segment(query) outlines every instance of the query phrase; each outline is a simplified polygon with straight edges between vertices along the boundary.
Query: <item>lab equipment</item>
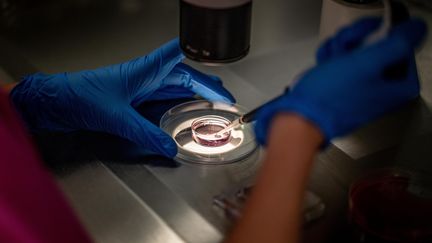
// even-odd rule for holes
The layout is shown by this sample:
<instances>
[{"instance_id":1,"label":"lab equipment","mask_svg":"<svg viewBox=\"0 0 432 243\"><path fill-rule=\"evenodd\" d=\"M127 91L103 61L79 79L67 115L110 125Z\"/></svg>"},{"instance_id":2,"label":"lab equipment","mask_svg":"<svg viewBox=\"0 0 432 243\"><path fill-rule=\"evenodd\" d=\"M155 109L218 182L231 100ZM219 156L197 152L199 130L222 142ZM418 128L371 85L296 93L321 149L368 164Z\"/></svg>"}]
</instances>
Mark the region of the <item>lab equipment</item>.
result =
<instances>
[{"instance_id":1,"label":"lab equipment","mask_svg":"<svg viewBox=\"0 0 432 243\"><path fill-rule=\"evenodd\" d=\"M344 28L341 30L331 38L327 39L320 47L317 52L317 59L318 63L322 63L332 57L346 53L355 49L363 45L364 46L372 44L385 38L391 29L391 27L399 24L409 19L409 14L405 6L400 1L389 0L380 1L380 12L375 14L377 15L381 12L382 18L372 17L365 17L355 22L348 28Z\"/></svg>"},{"instance_id":2,"label":"lab equipment","mask_svg":"<svg viewBox=\"0 0 432 243\"><path fill-rule=\"evenodd\" d=\"M403 3L397 0L384 0L380 1L384 7L383 10L383 15L378 29L376 30L378 23L378 21L373 18L365 19L356 23L356 28L343 29L336 37L326 42L318 53L318 62L320 58L319 58L322 54L322 50L326 50L326 48L332 48L334 52L337 48L342 53L356 48L362 45L365 46L375 43L385 38L389 33L392 27L397 25L409 19L410 15ZM384 75L391 79L395 79L402 78L406 75L408 67L408 60L401 60L401 61L388 68L384 71ZM358 37L368 34L367 38L363 39ZM335 43L340 45L336 47ZM340 42L336 42L337 39Z\"/></svg>"},{"instance_id":3,"label":"lab equipment","mask_svg":"<svg viewBox=\"0 0 432 243\"><path fill-rule=\"evenodd\" d=\"M246 56L249 50L250 42L251 20L252 0L180 0L180 44L183 51L186 56L193 60L208 64L227 63L236 61Z\"/></svg>"},{"instance_id":4,"label":"lab equipment","mask_svg":"<svg viewBox=\"0 0 432 243\"><path fill-rule=\"evenodd\" d=\"M221 130L214 133L213 136L217 138L222 136L226 133L240 126L245 123L249 123L255 121L258 113L260 109L271 104L273 102L280 98L280 96L277 97L254 109L250 111L231 122L228 126ZM285 94L289 92L289 88L288 86L285 90Z\"/></svg>"},{"instance_id":5,"label":"lab equipment","mask_svg":"<svg viewBox=\"0 0 432 243\"><path fill-rule=\"evenodd\" d=\"M219 142L218 146L208 146L213 141L195 141L192 132L192 122L202 122L198 119L207 119L210 115L214 122L214 118L222 117L224 121L228 122L236 119L245 113L245 109L237 105L217 102L211 102L203 100L199 100L184 103L174 107L166 112L162 117L160 123L160 127L173 138L177 145L178 152L174 159L181 163L215 165L231 163L241 161L249 156L258 149L251 124L246 124L230 131L229 139L223 143ZM205 137L209 140L217 141L220 139L213 136Z\"/></svg>"},{"instance_id":6,"label":"lab equipment","mask_svg":"<svg viewBox=\"0 0 432 243\"><path fill-rule=\"evenodd\" d=\"M367 18L357 22L351 28L347 28L340 32L335 38L328 41L319 49L317 57L318 57L318 62L322 62L328 58L329 53L337 54L349 51L344 48L354 48L361 45L366 46L374 43L385 38L390 31L391 27L401 23L409 18L409 14L403 4L397 1L391 0L383 0L382 2L384 6L384 14L381 21L375 18ZM277 99L278 97L265 104L251 111L232 122L229 126L214 134L216 137L221 136L226 132L242 124L254 121L259 110ZM404 73L402 72L407 70L408 62L402 62L391 67L386 70L386 74L395 78L404 78ZM289 93L289 88L286 88L285 94ZM367 1L364 3L377 2L375 1ZM367 36L365 39L361 38L363 36ZM335 42L339 45L334 45Z\"/></svg>"},{"instance_id":7,"label":"lab equipment","mask_svg":"<svg viewBox=\"0 0 432 243\"><path fill-rule=\"evenodd\" d=\"M221 146L229 142L231 135L231 131L227 131L220 134L220 136L213 136L220 131L229 126L230 121L223 117L219 116L210 115L208 116L204 116L197 119L192 122L191 127L192 135L195 142L201 145L211 147L216 147Z\"/></svg>"},{"instance_id":8,"label":"lab equipment","mask_svg":"<svg viewBox=\"0 0 432 243\"><path fill-rule=\"evenodd\" d=\"M356 30L348 31L341 31L339 35L327 42L327 46L336 46L333 50L337 50L334 56L331 52L327 53L327 59L310 70L293 86L291 91L280 99L260 110L256 127L256 134L258 141L265 144L268 129L275 114L283 111L296 113L315 124L322 132L327 142L334 138L348 133L387 112L394 110L419 95L419 86L417 72L413 54L413 49L421 44L426 32L426 26L424 21L413 19L394 27L386 38L374 44L360 48L351 48L344 52L337 48L341 46L338 41L346 39L343 33L352 33ZM402 60L408 60L409 68L405 76L396 78L383 75L384 71ZM356 43L361 43L368 35L349 38ZM358 27L355 23L350 29Z\"/></svg>"},{"instance_id":9,"label":"lab equipment","mask_svg":"<svg viewBox=\"0 0 432 243\"><path fill-rule=\"evenodd\" d=\"M320 41L324 41L338 33L339 30L346 27L363 18L368 17L375 17L382 16L383 12L383 5L380 0L323 0L322 3L321 15L320 24L320 30L319 37Z\"/></svg>"},{"instance_id":10,"label":"lab equipment","mask_svg":"<svg viewBox=\"0 0 432 243\"><path fill-rule=\"evenodd\" d=\"M410 18L408 10L402 2L397 0L383 0L385 8L383 22L380 29L374 37L366 39L366 44L382 39L390 32L391 27L396 26L402 23ZM404 78L407 74L409 66L409 59L404 59L406 60L401 60L397 63L387 68L384 72L385 78L393 79Z\"/></svg>"},{"instance_id":11,"label":"lab equipment","mask_svg":"<svg viewBox=\"0 0 432 243\"><path fill-rule=\"evenodd\" d=\"M351 186L349 194L349 218L354 242L375 243L432 242L432 227L431 223L432 215L432 199L430 175L409 171L399 168L390 168L388 169L382 169L368 174L359 179Z\"/></svg>"},{"instance_id":12,"label":"lab equipment","mask_svg":"<svg viewBox=\"0 0 432 243\"><path fill-rule=\"evenodd\" d=\"M16 86L11 93L12 102L21 114L28 126L33 132L50 131L68 132L78 130L85 130L105 132L128 139L144 147L152 152L174 158L177 152L176 143L164 132L139 114L134 108L145 101L192 97L197 94L209 100L227 102L236 102L231 94L222 86L222 82L216 77L206 75L181 62L184 58L179 47L178 38L169 42L145 57L138 58L128 62L86 71L48 75L40 73L25 77L21 83Z\"/></svg>"},{"instance_id":13,"label":"lab equipment","mask_svg":"<svg viewBox=\"0 0 432 243\"><path fill-rule=\"evenodd\" d=\"M391 6L394 1L386 0L382 0L383 6L384 6L383 11L381 22L379 29L370 35L363 41L364 45L372 44L373 43L385 38L393 25L392 24L392 17L396 15L392 14L392 10L396 10ZM403 20L405 20L409 18L409 16L405 15Z\"/></svg>"}]
</instances>

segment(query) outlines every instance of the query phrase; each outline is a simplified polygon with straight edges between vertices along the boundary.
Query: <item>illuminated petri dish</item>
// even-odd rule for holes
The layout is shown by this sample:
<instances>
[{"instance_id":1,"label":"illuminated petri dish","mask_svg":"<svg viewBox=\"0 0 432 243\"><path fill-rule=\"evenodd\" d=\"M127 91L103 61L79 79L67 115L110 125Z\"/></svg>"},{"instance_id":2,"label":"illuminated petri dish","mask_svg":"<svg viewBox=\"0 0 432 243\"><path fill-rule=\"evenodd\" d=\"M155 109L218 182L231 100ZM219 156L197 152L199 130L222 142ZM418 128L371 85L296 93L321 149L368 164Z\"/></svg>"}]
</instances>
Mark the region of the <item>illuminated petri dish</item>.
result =
<instances>
[{"instance_id":1,"label":"illuminated petri dish","mask_svg":"<svg viewBox=\"0 0 432 243\"><path fill-rule=\"evenodd\" d=\"M220 131L229 126L231 122L227 119L221 116L207 115L209 116L204 116L197 119L193 121L191 125L192 137L196 143L205 146L212 147L216 147L224 145L230 141L231 136L231 132L229 131L225 133L220 136L215 136L214 134Z\"/></svg>"},{"instance_id":2,"label":"illuminated petri dish","mask_svg":"<svg viewBox=\"0 0 432 243\"><path fill-rule=\"evenodd\" d=\"M254 136L252 124L245 124L230 131L229 136L223 136L215 140L209 139L205 133L209 133L208 129L220 129L239 117L247 111L240 106L221 103L214 103L202 100L183 103L176 106L166 112L162 117L160 123L160 127L174 139L177 144L178 150L175 160L182 163L205 164L217 165L218 164L224 164L236 162L246 158L254 152L257 148L257 144ZM212 126L208 126L208 118L213 116L213 122ZM193 122L201 126L193 128ZM218 118L216 128L214 118Z\"/></svg>"}]
</instances>

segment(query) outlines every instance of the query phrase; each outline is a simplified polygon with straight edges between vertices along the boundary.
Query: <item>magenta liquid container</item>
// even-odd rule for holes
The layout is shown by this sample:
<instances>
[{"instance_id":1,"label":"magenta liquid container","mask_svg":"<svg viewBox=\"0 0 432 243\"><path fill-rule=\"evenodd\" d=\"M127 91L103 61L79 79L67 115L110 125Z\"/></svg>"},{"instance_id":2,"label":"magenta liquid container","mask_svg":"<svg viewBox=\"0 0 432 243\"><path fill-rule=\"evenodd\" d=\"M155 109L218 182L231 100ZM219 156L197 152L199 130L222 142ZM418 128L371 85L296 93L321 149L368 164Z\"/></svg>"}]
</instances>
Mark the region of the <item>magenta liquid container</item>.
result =
<instances>
[{"instance_id":1,"label":"magenta liquid container","mask_svg":"<svg viewBox=\"0 0 432 243\"><path fill-rule=\"evenodd\" d=\"M210 147L214 147L221 146L228 143L231 136L231 132L229 131L221 135L216 137L214 134L220 131L229 126L230 122L229 120L219 116L210 115L208 116L204 116L193 121L191 126L192 134L194 141L201 145Z\"/></svg>"},{"instance_id":2,"label":"magenta liquid container","mask_svg":"<svg viewBox=\"0 0 432 243\"><path fill-rule=\"evenodd\" d=\"M424 182L421 176L401 170L395 169L389 169L379 171L369 175L357 181L351 186L349 194L349 220L352 227L353 242L376 243L421 243L432 242L432 198L430 184Z\"/></svg>"}]
</instances>

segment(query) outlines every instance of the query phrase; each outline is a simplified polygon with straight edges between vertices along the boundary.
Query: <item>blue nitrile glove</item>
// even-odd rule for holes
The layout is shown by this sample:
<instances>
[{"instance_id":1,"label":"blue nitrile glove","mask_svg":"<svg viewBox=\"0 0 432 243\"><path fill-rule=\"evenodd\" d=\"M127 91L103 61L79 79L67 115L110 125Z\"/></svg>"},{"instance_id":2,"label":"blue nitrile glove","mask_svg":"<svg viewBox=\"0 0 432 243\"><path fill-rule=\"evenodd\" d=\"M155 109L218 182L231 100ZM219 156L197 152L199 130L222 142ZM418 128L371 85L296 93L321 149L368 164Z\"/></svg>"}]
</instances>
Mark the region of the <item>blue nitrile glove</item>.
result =
<instances>
[{"instance_id":1,"label":"blue nitrile glove","mask_svg":"<svg viewBox=\"0 0 432 243\"><path fill-rule=\"evenodd\" d=\"M49 75L39 73L25 77L22 81L11 93L11 99L29 127L33 132L46 131L60 131L65 132L77 130L87 130L105 132L123 137L139 144L156 153L171 157L175 156L177 152L176 144L170 136L141 116L134 108L144 101L191 97L196 94L213 101L235 102L234 98L222 85L221 81L216 77L203 74L181 62L184 57L179 47L178 39L174 39L146 56L124 63L87 71Z\"/></svg>"},{"instance_id":2,"label":"blue nitrile glove","mask_svg":"<svg viewBox=\"0 0 432 243\"><path fill-rule=\"evenodd\" d=\"M425 36L426 26L422 20L411 20L394 27L385 39L366 47L361 46L362 40L377 27L376 23L357 23L341 32L323 46L318 53L318 65L307 72L294 87L291 91L262 109L258 116L258 121L255 129L258 140L262 143L266 143L267 132L273 118L278 112L291 112L299 114L317 126L323 134L327 142L334 138L348 133L362 125L377 118L381 115L396 108L419 95L419 86L417 72L413 54L414 48L418 46ZM383 73L391 66L404 60L409 60L409 68L406 76L390 80ZM365 25L370 27L358 28Z\"/></svg>"},{"instance_id":3,"label":"blue nitrile glove","mask_svg":"<svg viewBox=\"0 0 432 243\"><path fill-rule=\"evenodd\" d=\"M327 61L331 58L337 57L348 53L363 45L363 41L371 34L379 28L382 21L381 17L367 17L359 20L355 22L351 25L341 30L332 37L326 40L318 49L316 53L316 59L318 64L320 64Z\"/></svg>"}]
</instances>

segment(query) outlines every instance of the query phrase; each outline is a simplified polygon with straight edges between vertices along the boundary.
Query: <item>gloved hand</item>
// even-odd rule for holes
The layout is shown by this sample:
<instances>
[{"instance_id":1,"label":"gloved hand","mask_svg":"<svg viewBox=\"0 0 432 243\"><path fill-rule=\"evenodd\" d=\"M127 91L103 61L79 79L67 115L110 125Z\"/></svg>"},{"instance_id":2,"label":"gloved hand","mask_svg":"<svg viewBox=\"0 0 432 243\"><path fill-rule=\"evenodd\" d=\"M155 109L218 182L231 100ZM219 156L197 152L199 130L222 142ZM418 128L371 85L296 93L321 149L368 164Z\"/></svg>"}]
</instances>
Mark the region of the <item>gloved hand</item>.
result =
<instances>
[{"instance_id":1,"label":"gloved hand","mask_svg":"<svg viewBox=\"0 0 432 243\"><path fill-rule=\"evenodd\" d=\"M175 157L178 148L172 138L139 114L134 108L144 101L191 97L196 94L213 101L235 102L234 98L222 85L221 81L216 77L203 74L181 62L184 57L179 47L178 39L174 39L146 56L124 63L86 71L48 75L39 73L25 77L22 81L11 93L11 98L13 103L33 132L46 131L59 131L66 132L80 129L110 133L133 141L156 153L170 157Z\"/></svg>"},{"instance_id":2,"label":"gloved hand","mask_svg":"<svg viewBox=\"0 0 432 243\"><path fill-rule=\"evenodd\" d=\"M274 116L280 112L292 112L300 115L315 124L323 134L327 142L334 138L348 133L383 114L396 108L419 95L419 86L417 72L413 54L413 49L420 44L426 33L426 25L421 20L411 20L394 27L385 39L369 46L363 47L362 42L368 34L378 27L378 23L373 20L363 20L342 31L323 45L318 52L318 65L307 72L294 86L291 91L262 109L259 113L255 130L258 139L261 143L265 143L268 129ZM408 75L394 79L388 79L384 74L389 67L404 60L409 60Z\"/></svg>"},{"instance_id":3,"label":"gloved hand","mask_svg":"<svg viewBox=\"0 0 432 243\"><path fill-rule=\"evenodd\" d=\"M322 64L332 58L347 54L348 53L363 45L363 41L370 35L379 28L382 21L380 17L365 17L353 23L352 25L342 29L332 37L326 40L318 49L316 53L316 59L318 64Z\"/></svg>"}]
</instances>

